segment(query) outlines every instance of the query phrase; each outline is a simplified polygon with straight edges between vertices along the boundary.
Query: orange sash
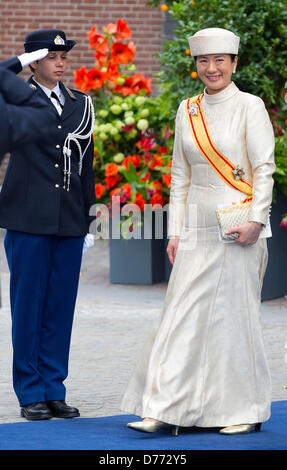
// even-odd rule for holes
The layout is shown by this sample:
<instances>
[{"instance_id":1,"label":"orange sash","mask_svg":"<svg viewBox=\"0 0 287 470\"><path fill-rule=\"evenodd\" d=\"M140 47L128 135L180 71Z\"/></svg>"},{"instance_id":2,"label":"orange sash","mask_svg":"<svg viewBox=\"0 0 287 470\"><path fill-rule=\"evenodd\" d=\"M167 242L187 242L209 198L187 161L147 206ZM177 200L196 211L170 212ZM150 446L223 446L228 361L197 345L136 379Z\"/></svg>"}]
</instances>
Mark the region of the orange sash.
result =
<instances>
[{"instance_id":1,"label":"orange sash","mask_svg":"<svg viewBox=\"0 0 287 470\"><path fill-rule=\"evenodd\" d=\"M252 198L252 186L248 181L242 178L236 180L233 171L236 169L235 165L216 148L211 138L206 120L200 103L204 95L202 94L186 100L186 112L188 120L194 141L197 147L200 152L211 166L212 168L225 183L234 188L248 195L248 200Z\"/></svg>"}]
</instances>

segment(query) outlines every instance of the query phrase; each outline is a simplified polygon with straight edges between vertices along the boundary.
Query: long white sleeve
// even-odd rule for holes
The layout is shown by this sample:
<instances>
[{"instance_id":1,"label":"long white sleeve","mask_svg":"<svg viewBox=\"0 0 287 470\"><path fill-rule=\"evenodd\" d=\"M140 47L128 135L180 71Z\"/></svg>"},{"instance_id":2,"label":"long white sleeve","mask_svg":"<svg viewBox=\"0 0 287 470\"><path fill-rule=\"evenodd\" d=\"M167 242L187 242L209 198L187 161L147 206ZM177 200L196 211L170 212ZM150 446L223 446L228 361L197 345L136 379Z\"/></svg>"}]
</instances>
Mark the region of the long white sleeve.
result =
<instances>
[{"instance_id":1,"label":"long white sleeve","mask_svg":"<svg viewBox=\"0 0 287 470\"><path fill-rule=\"evenodd\" d=\"M171 184L169 208L169 212L168 235L171 237L180 235L184 220L186 201L191 179L191 168L190 164L187 160L183 147L182 132L182 120L184 117L184 101L182 101L178 109L176 117L175 134L171 173Z\"/></svg>"},{"instance_id":2,"label":"long white sleeve","mask_svg":"<svg viewBox=\"0 0 287 470\"><path fill-rule=\"evenodd\" d=\"M248 108L247 117L246 137L247 153L252 168L253 182L253 198L249 216L249 220L266 224L268 219L269 211L272 200L272 191L274 183L272 176L276 168L274 161L274 134L272 125L264 104L260 97L254 97Z\"/></svg>"}]
</instances>

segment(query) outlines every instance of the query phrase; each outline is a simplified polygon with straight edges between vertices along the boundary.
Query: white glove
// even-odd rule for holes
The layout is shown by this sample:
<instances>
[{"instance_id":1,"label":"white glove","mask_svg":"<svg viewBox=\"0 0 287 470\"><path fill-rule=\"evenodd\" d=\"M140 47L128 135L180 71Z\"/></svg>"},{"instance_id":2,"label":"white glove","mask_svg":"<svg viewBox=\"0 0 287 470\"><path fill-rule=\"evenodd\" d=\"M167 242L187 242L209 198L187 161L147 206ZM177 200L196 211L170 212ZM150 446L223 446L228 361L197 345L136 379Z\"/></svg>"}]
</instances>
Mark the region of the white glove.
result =
<instances>
[{"instance_id":1,"label":"white glove","mask_svg":"<svg viewBox=\"0 0 287 470\"><path fill-rule=\"evenodd\" d=\"M92 234L87 234L85 237L84 241L83 252L84 253L90 248L94 245L94 235Z\"/></svg>"},{"instance_id":2,"label":"white glove","mask_svg":"<svg viewBox=\"0 0 287 470\"><path fill-rule=\"evenodd\" d=\"M20 60L22 67L23 68L35 61L40 60L47 56L48 52L49 52L48 48L40 49L39 50L28 53L24 53L17 57Z\"/></svg>"}]
</instances>

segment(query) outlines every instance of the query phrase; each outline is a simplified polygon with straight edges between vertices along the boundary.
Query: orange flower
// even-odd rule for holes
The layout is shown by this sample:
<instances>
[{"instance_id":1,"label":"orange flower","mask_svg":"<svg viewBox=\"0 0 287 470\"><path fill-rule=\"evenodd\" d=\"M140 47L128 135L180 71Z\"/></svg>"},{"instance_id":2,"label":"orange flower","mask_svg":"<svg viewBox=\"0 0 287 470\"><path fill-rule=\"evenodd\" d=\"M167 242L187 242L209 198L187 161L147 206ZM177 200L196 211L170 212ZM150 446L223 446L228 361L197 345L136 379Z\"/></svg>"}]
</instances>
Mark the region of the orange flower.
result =
<instances>
[{"instance_id":1,"label":"orange flower","mask_svg":"<svg viewBox=\"0 0 287 470\"><path fill-rule=\"evenodd\" d=\"M151 80L152 79L143 77L142 75L138 73L133 75L126 79L124 84L120 88L120 92L125 96L133 94L139 94L140 90L145 90L147 94L150 94L152 90L151 87Z\"/></svg>"},{"instance_id":2,"label":"orange flower","mask_svg":"<svg viewBox=\"0 0 287 470\"><path fill-rule=\"evenodd\" d=\"M135 60L135 47L133 42L131 42L127 45L122 43L119 43L115 42L112 46L112 56L111 54L112 61L116 64L126 64Z\"/></svg>"},{"instance_id":3,"label":"orange flower","mask_svg":"<svg viewBox=\"0 0 287 470\"><path fill-rule=\"evenodd\" d=\"M91 90L91 84L90 80L88 76L88 73L85 67L83 66L78 70L74 71L75 78L74 82L77 87L83 92L85 92Z\"/></svg>"},{"instance_id":4,"label":"orange flower","mask_svg":"<svg viewBox=\"0 0 287 470\"><path fill-rule=\"evenodd\" d=\"M107 66L106 75L107 79L114 79L118 78L120 74L118 70L118 65L113 63L110 61L109 61Z\"/></svg>"},{"instance_id":5,"label":"orange flower","mask_svg":"<svg viewBox=\"0 0 287 470\"><path fill-rule=\"evenodd\" d=\"M169 188L171 183L171 174L169 173L170 174L165 174L162 176L162 180L165 185Z\"/></svg>"},{"instance_id":6,"label":"orange flower","mask_svg":"<svg viewBox=\"0 0 287 470\"><path fill-rule=\"evenodd\" d=\"M96 198L98 198L98 199L103 195L105 191L105 187L104 185L100 183L96 183L95 186L95 190Z\"/></svg>"},{"instance_id":7,"label":"orange flower","mask_svg":"<svg viewBox=\"0 0 287 470\"><path fill-rule=\"evenodd\" d=\"M132 33L128 26L128 23L119 18L116 24L116 38L119 39L128 39L130 38Z\"/></svg>"},{"instance_id":8,"label":"orange flower","mask_svg":"<svg viewBox=\"0 0 287 470\"><path fill-rule=\"evenodd\" d=\"M119 179L117 175L113 175L115 176L107 176L105 179L106 185L108 189L112 188L113 187L118 183Z\"/></svg>"},{"instance_id":9,"label":"orange flower","mask_svg":"<svg viewBox=\"0 0 287 470\"><path fill-rule=\"evenodd\" d=\"M87 34L88 37L90 41L90 48L96 48L99 53L103 54L107 54L109 50L109 44L107 38L101 34L96 32L96 26L93 26L91 30Z\"/></svg>"},{"instance_id":10,"label":"orange flower","mask_svg":"<svg viewBox=\"0 0 287 470\"><path fill-rule=\"evenodd\" d=\"M93 68L88 71L87 75L90 82L91 89L97 89L103 87L105 79L105 73L104 73L100 70L96 68Z\"/></svg>"},{"instance_id":11,"label":"orange flower","mask_svg":"<svg viewBox=\"0 0 287 470\"><path fill-rule=\"evenodd\" d=\"M121 164L125 166L128 171L129 169L129 163L133 164L136 168L140 165L141 161L141 160L140 156L136 154L132 156L130 155L124 158L124 159Z\"/></svg>"},{"instance_id":12,"label":"orange flower","mask_svg":"<svg viewBox=\"0 0 287 470\"><path fill-rule=\"evenodd\" d=\"M136 194L136 195L134 199L133 203L138 205L139 206L141 211L143 211L144 210L144 206L146 202L142 195L143 194L137 193Z\"/></svg>"},{"instance_id":13,"label":"orange flower","mask_svg":"<svg viewBox=\"0 0 287 470\"><path fill-rule=\"evenodd\" d=\"M153 169L158 166L162 166L164 165L164 161L162 157L160 155L156 154L153 157L153 159L150 165L149 164L150 169Z\"/></svg>"},{"instance_id":14,"label":"orange flower","mask_svg":"<svg viewBox=\"0 0 287 470\"><path fill-rule=\"evenodd\" d=\"M97 67L97 68L106 66L106 64L108 60L108 55L100 53L99 51L95 51L94 56L96 60L95 63L95 67Z\"/></svg>"},{"instance_id":15,"label":"orange flower","mask_svg":"<svg viewBox=\"0 0 287 470\"><path fill-rule=\"evenodd\" d=\"M115 163L109 163L105 168L105 176L108 177L117 175L118 171L118 165Z\"/></svg>"}]
</instances>

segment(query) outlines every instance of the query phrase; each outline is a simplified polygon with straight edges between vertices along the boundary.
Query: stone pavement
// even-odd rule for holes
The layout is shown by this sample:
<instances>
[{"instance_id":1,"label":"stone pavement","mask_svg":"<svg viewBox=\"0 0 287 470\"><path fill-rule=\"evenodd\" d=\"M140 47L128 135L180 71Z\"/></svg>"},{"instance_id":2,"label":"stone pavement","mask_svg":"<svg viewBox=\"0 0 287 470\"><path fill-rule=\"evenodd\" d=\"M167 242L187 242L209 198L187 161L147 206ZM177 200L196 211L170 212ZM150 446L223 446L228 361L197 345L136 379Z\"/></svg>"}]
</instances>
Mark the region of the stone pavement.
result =
<instances>
[{"instance_id":1,"label":"stone pavement","mask_svg":"<svg viewBox=\"0 0 287 470\"><path fill-rule=\"evenodd\" d=\"M67 402L80 408L81 417L92 417L125 414L119 407L120 400L139 352L162 306L167 284L163 283L147 286L109 284L109 250L108 241L96 241L94 246L84 254L71 345L69 376L66 381L67 391ZM287 400L287 297L262 303L261 315L266 349L271 370L273 385L273 400ZM4 231L0 229L0 268L2 299L2 308L0 308L0 423L26 421L19 414L19 408L11 383L11 366L12 356L10 331L11 327L9 305L9 275L3 247L3 239Z\"/></svg>"}]
</instances>

